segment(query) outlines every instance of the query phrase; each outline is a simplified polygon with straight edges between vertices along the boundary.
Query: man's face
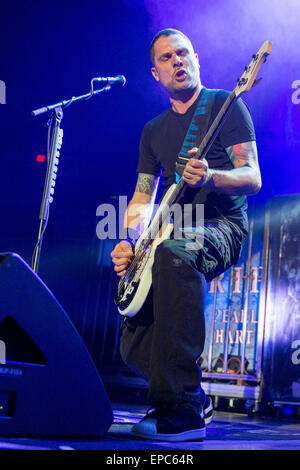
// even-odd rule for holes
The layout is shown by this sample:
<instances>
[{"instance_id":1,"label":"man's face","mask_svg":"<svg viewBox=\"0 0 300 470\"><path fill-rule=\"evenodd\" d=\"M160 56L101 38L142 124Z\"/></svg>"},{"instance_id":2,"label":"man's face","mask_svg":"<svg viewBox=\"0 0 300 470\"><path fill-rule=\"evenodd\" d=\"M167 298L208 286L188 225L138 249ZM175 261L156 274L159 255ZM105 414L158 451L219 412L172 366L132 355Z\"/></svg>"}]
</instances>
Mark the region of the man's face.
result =
<instances>
[{"instance_id":1,"label":"man's face","mask_svg":"<svg viewBox=\"0 0 300 470\"><path fill-rule=\"evenodd\" d=\"M198 57L195 53L190 43L182 35L175 35L163 36L158 38L154 45L154 66L151 70L154 77L157 81L161 82L162 86L166 89L170 96L175 98L190 91L193 92L197 87L200 82L199 75L199 66Z\"/></svg>"}]
</instances>

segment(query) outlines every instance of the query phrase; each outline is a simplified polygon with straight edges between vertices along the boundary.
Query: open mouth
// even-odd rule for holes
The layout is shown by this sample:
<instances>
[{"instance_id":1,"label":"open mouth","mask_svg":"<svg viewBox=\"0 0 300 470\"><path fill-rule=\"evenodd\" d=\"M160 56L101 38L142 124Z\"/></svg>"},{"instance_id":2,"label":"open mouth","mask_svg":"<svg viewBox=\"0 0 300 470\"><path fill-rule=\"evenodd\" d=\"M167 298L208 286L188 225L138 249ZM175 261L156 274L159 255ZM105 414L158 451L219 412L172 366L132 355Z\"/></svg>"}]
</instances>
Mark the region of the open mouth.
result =
<instances>
[{"instance_id":1,"label":"open mouth","mask_svg":"<svg viewBox=\"0 0 300 470\"><path fill-rule=\"evenodd\" d=\"M181 69L179 69L175 74L175 79L179 81L183 81L185 79L186 75L186 74L185 70Z\"/></svg>"}]
</instances>

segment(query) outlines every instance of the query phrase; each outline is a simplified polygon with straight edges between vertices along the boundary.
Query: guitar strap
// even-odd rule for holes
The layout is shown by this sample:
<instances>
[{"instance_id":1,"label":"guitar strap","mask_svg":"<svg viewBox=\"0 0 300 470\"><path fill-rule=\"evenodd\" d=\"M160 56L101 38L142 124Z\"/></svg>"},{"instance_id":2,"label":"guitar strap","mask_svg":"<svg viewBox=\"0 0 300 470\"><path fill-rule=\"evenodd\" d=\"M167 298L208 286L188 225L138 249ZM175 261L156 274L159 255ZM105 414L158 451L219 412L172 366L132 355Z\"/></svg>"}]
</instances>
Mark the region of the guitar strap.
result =
<instances>
[{"instance_id":1,"label":"guitar strap","mask_svg":"<svg viewBox=\"0 0 300 470\"><path fill-rule=\"evenodd\" d=\"M183 144L176 161L176 177L177 183L182 173L187 162L191 157L187 152L194 147L199 147L207 132L211 116L215 96L218 90L210 89L203 87L200 92L200 95L197 101L195 111L186 135Z\"/></svg>"}]
</instances>

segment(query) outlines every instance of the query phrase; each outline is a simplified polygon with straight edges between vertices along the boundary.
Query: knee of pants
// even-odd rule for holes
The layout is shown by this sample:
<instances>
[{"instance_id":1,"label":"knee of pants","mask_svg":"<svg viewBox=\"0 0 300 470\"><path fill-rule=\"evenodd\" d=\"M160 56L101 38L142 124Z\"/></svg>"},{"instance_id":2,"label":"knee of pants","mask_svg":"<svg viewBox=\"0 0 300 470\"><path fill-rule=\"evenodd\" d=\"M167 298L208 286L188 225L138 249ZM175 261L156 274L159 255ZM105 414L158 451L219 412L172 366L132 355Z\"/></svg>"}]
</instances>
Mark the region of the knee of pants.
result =
<instances>
[{"instance_id":1,"label":"knee of pants","mask_svg":"<svg viewBox=\"0 0 300 470\"><path fill-rule=\"evenodd\" d=\"M174 240L176 239L167 239L162 242L157 246L155 254L154 263L156 265L160 265L165 266L171 263L173 265L178 258L184 260L188 264L192 265L193 267L197 267L197 261L199 254L199 252L196 253L186 249L186 240L184 239Z\"/></svg>"}]
</instances>

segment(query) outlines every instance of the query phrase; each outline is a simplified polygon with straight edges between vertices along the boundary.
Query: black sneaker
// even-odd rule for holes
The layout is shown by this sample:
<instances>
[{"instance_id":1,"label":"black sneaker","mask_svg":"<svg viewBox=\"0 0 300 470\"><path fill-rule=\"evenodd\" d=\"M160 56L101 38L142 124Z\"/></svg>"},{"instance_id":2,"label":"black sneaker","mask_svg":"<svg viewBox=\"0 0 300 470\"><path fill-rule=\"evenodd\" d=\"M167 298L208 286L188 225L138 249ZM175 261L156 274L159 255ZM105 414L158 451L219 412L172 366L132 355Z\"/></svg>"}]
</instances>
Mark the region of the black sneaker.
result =
<instances>
[{"instance_id":1,"label":"black sneaker","mask_svg":"<svg viewBox=\"0 0 300 470\"><path fill-rule=\"evenodd\" d=\"M203 406L204 415L205 425L206 425L210 424L213 418L213 406L211 398L209 396L205 396L205 400L202 406Z\"/></svg>"},{"instance_id":2,"label":"black sneaker","mask_svg":"<svg viewBox=\"0 0 300 470\"><path fill-rule=\"evenodd\" d=\"M163 405L153 410L149 411L143 420L133 426L131 432L133 436L145 439L173 442L179 442L193 440L201 440L206 437L206 432L204 418L204 413L201 406L201 410L199 413L199 408L189 403L173 405Z\"/></svg>"}]
</instances>

